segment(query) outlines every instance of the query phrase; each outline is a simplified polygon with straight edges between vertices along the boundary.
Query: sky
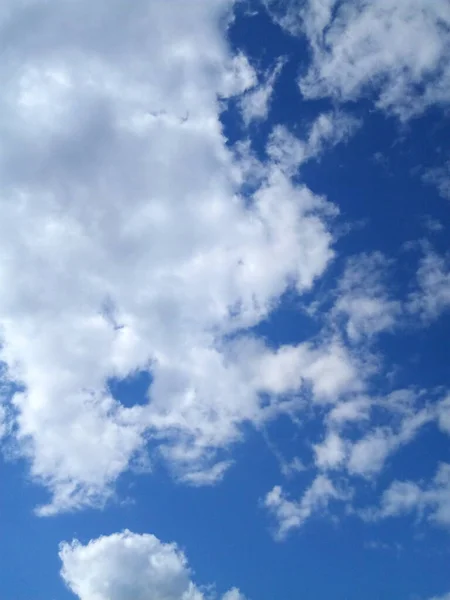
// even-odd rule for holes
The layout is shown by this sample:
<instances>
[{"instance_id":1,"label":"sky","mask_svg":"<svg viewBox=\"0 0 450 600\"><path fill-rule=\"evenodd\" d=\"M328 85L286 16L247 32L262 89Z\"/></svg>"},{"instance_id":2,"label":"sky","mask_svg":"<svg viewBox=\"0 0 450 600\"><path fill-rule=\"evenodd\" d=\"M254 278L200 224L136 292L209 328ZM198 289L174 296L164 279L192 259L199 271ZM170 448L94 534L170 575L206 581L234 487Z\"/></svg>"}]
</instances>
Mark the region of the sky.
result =
<instances>
[{"instance_id":1,"label":"sky","mask_svg":"<svg viewBox=\"0 0 450 600\"><path fill-rule=\"evenodd\" d=\"M450 150L450 2L440 0L3 0L0 9L0 470L0 598L7 600L444 600L450 600Z\"/></svg>"}]
</instances>

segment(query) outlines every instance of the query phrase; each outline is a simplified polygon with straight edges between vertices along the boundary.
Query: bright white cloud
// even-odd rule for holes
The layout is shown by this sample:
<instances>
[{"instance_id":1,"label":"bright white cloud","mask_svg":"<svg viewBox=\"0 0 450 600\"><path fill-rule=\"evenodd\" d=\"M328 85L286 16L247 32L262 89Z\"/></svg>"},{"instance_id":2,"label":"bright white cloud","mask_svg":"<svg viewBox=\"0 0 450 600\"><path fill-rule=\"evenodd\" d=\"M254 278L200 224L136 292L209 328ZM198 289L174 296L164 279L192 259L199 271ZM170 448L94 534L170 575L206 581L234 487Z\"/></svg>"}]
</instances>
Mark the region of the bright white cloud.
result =
<instances>
[{"instance_id":1,"label":"bright white cloud","mask_svg":"<svg viewBox=\"0 0 450 600\"><path fill-rule=\"evenodd\" d=\"M81 600L205 600L206 596L192 580L193 574L188 565L187 558L175 543L164 543L151 534L136 534L127 530L123 532L97 538L84 545L77 541L60 544L60 555L62 566L61 574L68 588ZM245 600L244 596L234 587L222 596L220 600Z\"/></svg>"},{"instance_id":2,"label":"bright white cloud","mask_svg":"<svg viewBox=\"0 0 450 600\"><path fill-rule=\"evenodd\" d=\"M401 0L394 3L390 0L375 0L371 2L361 2L329 0L312 0L307 3L266 0L267 7L276 20L294 35L305 34L311 46L312 63L307 74L300 80L300 89L306 98L330 96L341 101L355 100L364 95L374 95L378 107L396 114L403 120L420 113L433 104L446 105L450 100L450 43L448 35L450 20L450 8L447 0Z\"/></svg>"},{"instance_id":3,"label":"bright white cloud","mask_svg":"<svg viewBox=\"0 0 450 600\"><path fill-rule=\"evenodd\" d=\"M280 404L300 386L309 385L316 397L328 401L360 385L357 370L345 348L337 342L326 347L310 344L274 350L240 333L267 317L289 286L301 293L311 289L334 255L328 221L336 209L304 187L295 186L274 160L263 167L242 146L235 155L227 147L219 121L224 97L244 92L256 85L256 75L244 56L230 54L223 25L232 1L217 0L133 2L132 10L125 0L91 2L9 1L1 15L0 29L9 46L0 70L5 91L0 102L0 178L2 218L0 224L0 310L1 356L8 367L8 377L23 386L13 399L18 445L30 461L32 477L48 486L53 498L40 514L104 503L112 494L117 477L130 466L146 464L146 443L151 438L177 477L196 485L218 481L230 463L215 453L241 439L241 423L259 423L278 414ZM153 380L147 405L125 407L111 397L107 385L108 377L123 378L139 370L151 370ZM323 138L334 143L349 127L321 126L311 137L317 152ZM253 178L256 190L252 198L240 196L241 184ZM266 408L260 394L270 394L270 406Z\"/></svg>"},{"instance_id":4,"label":"bright white cloud","mask_svg":"<svg viewBox=\"0 0 450 600\"><path fill-rule=\"evenodd\" d=\"M318 475L299 501L293 501L288 499L280 486L275 486L266 496L264 500L264 506L275 519L276 523L275 537L280 540L284 539L289 532L302 526L306 520L316 513L325 511L331 501L343 501L349 499L349 494L337 488L330 479L323 475Z\"/></svg>"}]
</instances>

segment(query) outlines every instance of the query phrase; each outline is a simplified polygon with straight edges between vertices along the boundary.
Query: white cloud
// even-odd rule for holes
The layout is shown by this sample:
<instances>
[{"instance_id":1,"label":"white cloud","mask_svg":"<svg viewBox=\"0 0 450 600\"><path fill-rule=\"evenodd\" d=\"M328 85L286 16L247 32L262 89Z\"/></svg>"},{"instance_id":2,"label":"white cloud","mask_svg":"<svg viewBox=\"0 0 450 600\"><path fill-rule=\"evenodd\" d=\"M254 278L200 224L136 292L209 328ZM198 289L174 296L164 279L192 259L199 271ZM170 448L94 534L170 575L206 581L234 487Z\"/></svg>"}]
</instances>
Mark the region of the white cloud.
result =
<instances>
[{"instance_id":1,"label":"white cloud","mask_svg":"<svg viewBox=\"0 0 450 600\"><path fill-rule=\"evenodd\" d=\"M371 477L381 471L388 457L400 448L413 440L421 429L435 418L434 411L425 408L417 411L412 411L402 419L400 425L397 429L393 427L378 427L374 429L353 444L349 453L348 464L347 468L350 473L367 477Z\"/></svg>"},{"instance_id":2,"label":"white cloud","mask_svg":"<svg viewBox=\"0 0 450 600\"><path fill-rule=\"evenodd\" d=\"M369 477L381 471L387 458L392 451L395 442L389 430L378 429L359 440L352 446L349 456L348 467L351 473Z\"/></svg>"},{"instance_id":3,"label":"white cloud","mask_svg":"<svg viewBox=\"0 0 450 600\"><path fill-rule=\"evenodd\" d=\"M370 417L370 412L372 403L369 397L360 396L338 403L329 413L327 418L333 427L338 429L349 423L356 423L360 421L367 421Z\"/></svg>"},{"instance_id":4,"label":"white cloud","mask_svg":"<svg viewBox=\"0 0 450 600\"><path fill-rule=\"evenodd\" d=\"M237 588L233 588L227 592L223 595L222 600L246 600L246 599L243 595Z\"/></svg>"},{"instance_id":5,"label":"white cloud","mask_svg":"<svg viewBox=\"0 0 450 600\"><path fill-rule=\"evenodd\" d=\"M243 55L233 56L227 46L223 20L232 3L227 0L133 2L132 10L125 0L89 2L19 2L8 1L0 28L9 45L0 69L5 91L0 102L2 148L0 155L1 220L0 225L0 305L1 359L8 365L8 377L24 387L11 401L17 413L16 431L20 449L30 461L32 477L46 485L53 496L41 515L105 502L113 493L116 478L134 463L146 461L146 444L150 438L178 477L196 485L218 481L230 462L215 453L241 439L241 423L259 423L278 414L278 405L306 381L318 398L329 400L358 385L359 376L345 348L337 342L327 347L308 345L276 351L238 334L265 319L290 286L301 294L310 289L334 256L328 220L336 209L304 187L298 187L274 164L262 166L242 148L236 156L227 148L219 118L224 97L243 92L256 84L256 75ZM151 370L153 380L148 404L125 407L109 395L107 378L123 378L139 370ZM241 197L239 188L251 173L257 185L253 198ZM317 134L316 148L321 137L337 139L327 128ZM260 392L271 394L270 408L264 407ZM267 365L267 373L257 373L261 364Z\"/></svg>"},{"instance_id":6,"label":"white cloud","mask_svg":"<svg viewBox=\"0 0 450 600\"><path fill-rule=\"evenodd\" d=\"M345 460L347 453L346 443L337 432L331 431L327 435L322 443L314 445L313 447L315 454L315 462L318 468L331 469L339 467Z\"/></svg>"},{"instance_id":7,"label":"white cloud","mask_svg":"<svg viewBox=\"0 0 450 600\"><path fill-rule=\"evenodd\" d=\"M306 342L295 347L289 346L282 347L274 354L261 355L256 362L249 361L247 369L252 368L252 378L257 384L261 391L278 394L299 389L303 383L309 385L312 391L314 401L320 403L335 403L340 396L362 389L364 385L362 374L358 369L359 365L357 361L338 340L328 340L317 346Z\"/></svg>"},{"instance_id":8,"label":"white cloud","mask_svg":"<svg viewBox=\"0 0 450 600\"><path fill-rule=\"evenodd\" d=\"M435 524L445 527L450 527L450 464L441 463L434 478L428 485L424 486L414 482L406 481L396 481L383 493L379 510L374 513L375 518L382 518L398 516L417 512L419 517L426 515L429 520Z\"/></svg>"},{"instance_id":9,"label":"white cloud","mask_svg":"<svg viewBox=\"0 0 450 600\"><path fill-rule=\"evenodd\" d=\"M450 308L450 260L448 256L442 256L438 254L427 244L423 244L423 249L424 255L420 261L416 276L417 278L416 289L410 296L408 307L412 313L417 313L425 320L430 320L438 318L442 313Z\"/></svg>"},{"instance_id":10,"label":"white cloud","mask_svg":"<svg viewBox=\"0 0 450 600\"><path fill-rule=\"evenodd\" d=\"M292 501L288 499L280 486L275 486L266 496L264 500L264 506L276 520L276 528L275 535L277 539L281 540L285 538L287 534L293 530L301 527L307 519L311 517L314 513L326 511L329 504L332 500L339 501L347 500L349 495L341 490L337 489L330 479L323 475L318 475L299 501Z\"/></svg>"},{"instance_id":11,"label":"white cloud","mask_svg":"<svg viewBox=\"0 0 450 600\"><path fill-rule=\"evenodd\" d=\"M307 74L300 80L300 89L306 98L330 96L342 101L355 100L361 96L374 93L377 107L397 114L403 120L420 113L430 106L448 104L450 97L450 44L447 31L450 23L450 9L447 0L401 0L394 3L390 0L375 0L371 2L361 2L329 0L315 0L305 3L292 2L282 3L276 0L266 0L266 4L276 20L294 35L305 34L311 46L312 63Z\"/></svg>"},{"instance_id":12,"label":"white cloud","mask_svg":"<svg viewBox=\"0 0 450 600\"><path fill-rule=\"evenodd\" d=\"M126 530L121 533L117 533L95 539L84 545L77 541L60 544L60 555L62 566L61 574L68 588L81 600L205 600L205 595L192 580L193 573L189 567L186 557L175 543L164 543L151 534L136 534ZM220 600L245 600L244 596L234 587L222 596Z\"/></svg>"},{"instance_id":13,"label":"white cloud","mask_svg":"<svg viewBox=\"0 0 450 600\"><path fill-rule=\"evenodd\" d=\"M340 143L346 142L357 130L361 124L360 120L341 111L333 111L335 112L322 113L313 123L309 132L307 157L316 157L323 153L325 149L330 148Z\"/></svg>"},{"instance_id":14,"label":"white cloud","mask_svg":"<svg viewBox=\"0 0 450 600\"><path fill-rule=\"evenodd\" d=\"M370 255L364 254L349 259L337 289L337 298L332 313L335 319L344 318L347 337L353 342L358 342L384 331L393 329L402 311L401 303L391 297L386 281L390 262L378 252Z\"/></svg>"},{"instance_id":15,"label":"white cloud","mask_svg":"<svg viewBox=\"0 0 450 600\"><path fill-rule=\"evenodd\" d=\"M321 471L340 469L354 475L371 478L381 472L388 458L404 446L413 441L424 426L437 419L444 431L447 424L447 401L440 401L435 406L420 408L419 404L422 400L422 394L408 389L399 389L386 396L375 397L356 395L339 400L328 413L324 420L327 428L325 435L320 443L313 444L315 466ZM376 426L371 418L374 410L378 419L382 418L386 424Z\"/></svg>"}]
</instances>

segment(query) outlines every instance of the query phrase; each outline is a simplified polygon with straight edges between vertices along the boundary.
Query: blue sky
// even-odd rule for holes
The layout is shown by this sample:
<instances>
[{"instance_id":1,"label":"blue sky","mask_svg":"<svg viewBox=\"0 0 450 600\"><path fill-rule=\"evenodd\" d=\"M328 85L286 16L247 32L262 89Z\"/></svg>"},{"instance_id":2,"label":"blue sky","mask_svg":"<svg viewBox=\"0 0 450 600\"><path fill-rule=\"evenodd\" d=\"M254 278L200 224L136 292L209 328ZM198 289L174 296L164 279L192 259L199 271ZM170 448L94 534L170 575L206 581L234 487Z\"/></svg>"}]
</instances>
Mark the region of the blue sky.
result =
<instances>
[{"instance_id":1,"label":"blue sky","mask_svg":"<svg viewBox=\"0 0 450 600\"><path fill-rule=\"evenodd\" d=\"M448 243L450 187L450 6L447 0L290 0L94 0L6 0L0 10L2 92L0 96L0 332L1 392L0 597L6 600L324 600L449 600L450 456L450 248Z\"/></svg>"}]
</instances>

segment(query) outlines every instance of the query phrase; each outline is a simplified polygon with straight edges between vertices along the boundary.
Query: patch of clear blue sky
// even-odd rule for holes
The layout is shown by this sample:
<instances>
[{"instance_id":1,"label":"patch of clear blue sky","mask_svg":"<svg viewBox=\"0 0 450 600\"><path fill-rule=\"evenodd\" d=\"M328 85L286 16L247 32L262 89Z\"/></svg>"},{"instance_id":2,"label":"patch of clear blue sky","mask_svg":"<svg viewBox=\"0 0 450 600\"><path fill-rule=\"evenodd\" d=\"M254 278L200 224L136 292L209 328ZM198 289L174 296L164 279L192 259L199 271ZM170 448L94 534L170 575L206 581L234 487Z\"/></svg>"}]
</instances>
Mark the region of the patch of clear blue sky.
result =
<instances>
[{"instance_id":1,"label":"patch of clear blue sky","mask_svg":"<svg viewBox=\"0 0 450 600\"><path fill-rule=\"evenodd\" d=\"M450 554L446 534L425 524L413 526L409 518L368 525L350 516L335 524L328 519L314 518L282 544L275 543L268 533L268 519L257 503L281 478L278 462L260 432L248 430L244 443L233 450L236 463L219 486L200 490L177 484L158 462L150 476L128 473L118 483L118 497L133 502L113 503L101 512L92 510L46 519L36 518L31 510L46 499L46 492L27 481L22 463L1 462L3 492L0 496L1 543L0 548L0 598L7 600L61 600L71 597L59 579L58 542L78 537L83 541L126 528L139 532L152 532L164 541L176 540L186 551L199 583L216 582L220 592L236 584L253 600L365 600L426 598L432 590L447 589ZM341 223L364 223L337 241L338 258L324 279L323 295L327 294L343 267L343 259L353 254L378 250L397 260L393 275L399 294L405 294L417 263L418 253L403 251L404 243L426 236L422 218L428 214L450 227L449 205L438 196L434 188L421 183L422 169L436 165L450 133L450 122L442 123L442 114L432 111L402 129L396 120L373 111L370 99L342 107L363 120L362 129L345 145L341 145L302 169L302 178L315 192L324 194L341 209ZM281 55L288 60L278 80L268 121L249 130L255 151L262 156L266 138L274 124L281 123L300 136L314 117L333 106L327 101L302 102L295 80L308 59L305 42L285 34L261 10L257 16L245 15L246 3L241 3L229 36L233 48L243 50L259 71L272 67ZM379 346L389 365L399 365L398 385L434 386L448 381L450 318L445 316L427 329L383 336ZM404 477L429 477L435 469L436 459L450 460L449 442L430 425L412 445L397 454L377 483L360 482L358 493L369 501L389 482L393 470ZM258 330L273 344L301 341L319 328L298 307L298 299L288 294L279 308ZM318 439L314 418L301 429L282 418L265 431L271 442L288 458L297 455L308 461L309 443ZM124 404L143 403L151 375L139 373L125 382L110 381L110 389ZM231 143L246 135L232 105L223 115L224 129ZM312 474L305 470L290 485L299 494L311 481ZM437 232L432 241L440 252L448 248L448 238ZM388 546L383 549L367 548L368 540ZM385 387L381 378L378 383L380 391Z\"/></svg>"}]
</instances>

